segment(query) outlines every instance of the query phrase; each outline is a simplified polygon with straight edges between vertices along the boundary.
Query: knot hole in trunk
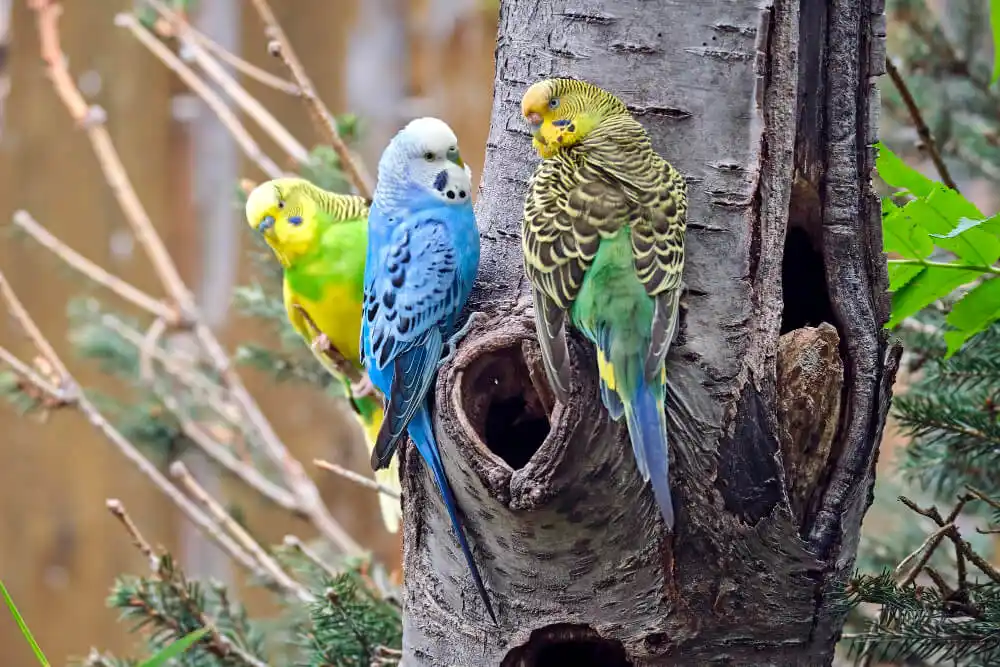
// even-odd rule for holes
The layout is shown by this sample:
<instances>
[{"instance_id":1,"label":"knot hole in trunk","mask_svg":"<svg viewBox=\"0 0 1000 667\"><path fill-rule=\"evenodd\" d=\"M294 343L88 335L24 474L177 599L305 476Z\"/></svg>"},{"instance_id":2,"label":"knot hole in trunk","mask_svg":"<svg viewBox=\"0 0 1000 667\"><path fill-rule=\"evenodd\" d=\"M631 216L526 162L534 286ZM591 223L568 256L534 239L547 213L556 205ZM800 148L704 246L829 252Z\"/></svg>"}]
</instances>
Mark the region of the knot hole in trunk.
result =
<instances>
[{"instance_id":1,"label":"knot hole in trunk","mask_svg":"<svg viewBox=\"0 0 1000 667\"><path fill-rule=\"evenodd\" d=\"M628 659L623 643L603 638L587 625L557 624L538 629L532 632L527 643L510 651L502 662L500 667L633 667L633 663Z\"/></svg>"},{"instance_id":2,"label":"knot hole in trunk","mask_svg":"<svg viewBox=\"0 0 1000 667\"><path fill-rule=\"evenodd\" d=\"M460 385L461 407L472 429L488 449L514 470L524 467L546 439L550 429L549 414L552 408L551 394L545 379L538 375L541 369L532 369L531 353L525 354L529 341L522 340L483 351L470 361L462 373Z\"/></svg>"}]
</instances>

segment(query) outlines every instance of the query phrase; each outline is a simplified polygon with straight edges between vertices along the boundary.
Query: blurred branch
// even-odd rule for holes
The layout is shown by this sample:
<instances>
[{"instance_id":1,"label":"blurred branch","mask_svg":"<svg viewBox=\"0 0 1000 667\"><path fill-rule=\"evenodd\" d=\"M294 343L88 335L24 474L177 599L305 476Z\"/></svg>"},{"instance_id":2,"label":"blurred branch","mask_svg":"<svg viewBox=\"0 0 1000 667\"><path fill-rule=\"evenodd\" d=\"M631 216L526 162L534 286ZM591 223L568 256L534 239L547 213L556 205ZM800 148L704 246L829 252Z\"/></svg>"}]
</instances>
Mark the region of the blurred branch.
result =
<instances>
[{"instance_id":1,"label":"blurred branch","mask_svg":"<svg viewBox=\"0 0 1000 667\"><path fill-rule=\"evenodd\" d=\"M314 459L313 463L318 467L344 478L357 484L378 492L395 499L400 499L400 494L394 490L386 486L357 473L338 465L322 459Z\"/></svg>"},{"instance_id":2,"label":"blurred branch","mask_svg":"<svg viewBox=\"0 0 1000 667\"><path fill-rule=\"evenodd\" d=\"M181 41L185 43L191 56L201 69L251 118L290 156L299 164L308 164L310 160L309 151L255 98L246 91L197 40L193 33L193 29L176 13L157 0L144 0L160 14ZM137 23L137 19L132 15L133 21Z\"/></svg>"},{"instance_id":3,"label":"blurred branch","mask_svg":"<svg viewBox=\"0 0 1000 667\"><path fill-rule=\"evenodd\" d=\"M159 559L148 542L143 536L127 512L122 502L117 499L106 499L106 508L120 521L132 539L135 546L147 559L152 570L156 569Z\"/></svg>"},{"instance_id":4,"label":"blurred branch","mask_svg":"<svg viewBox=\"0 0 1000 667\"><path fill-rule=\"evenodd\" d=\"M236 55L190 24L186 23L189 36L219 59L232 67L237 71L266 86L293 96L298 96L300 92L299 88L292 82L272 74ZM156 26L156 33L165 37L177 37L176 31L168 21L159 21ZM178 14L179 19L185 18ZM1 7L4 0L0 0Z\"/></svg>"},{"instance_id":5,"label":"blurred branch","mask_svg":"<svg viewBox=\"0 0 1000 667\"><path fill-rule=\"evenodd\" d=\"M195 498L214 518L231 535L250 553L254 556L263 569L284 589L294 593L303 602L313 601L313 597L302 585L292 579L249 533L194 479L182 461L175 461L170 467L171 474L191 496Z\"/></svg>"},{"instance_id":6,"label":"blurred branch","mask_svg":"<svg viewBox=\"0 0 1000 667\"><path fill-rule=\"evenodd\" d=\"M176 323L179 314L167 304L142 291L118 277L111 274L95 263L81 255L56 237L24 210L17 210L12 217L13 223L41 245L56 255L66 264L100 285L104 286L125 300L153 315L168 322Z\"/></svg>"},{"instance_id":7,"label":"blurred branch","mask_svg":"<svg viewBox=\"0 0 1000 667\"><path fill-rule=\"evenodd\" d=\"M132 35L168 68L177 74L186 85L207 104L234 138L247 157L252 161L270 178L278 178L284 173L273 160L265 154L236 115L228 106L220 95L214 91L202 80L181 59L162 43L131 14L121 13L116 16L115 21L116 25L128 29Z\"/></svg>"},{"instance_id":8,"label":"blurred branch","mask_svg":"<svg viewBox=\"0 0 1000 667\"><path fill-rule=\"evenodd\" d=\"M886 62L887 72L901 96L923 145L934 164L944 184L957 192L959 190L946 165L918 106L905 82L891 58L887 57Z\"/></svg>"},{"instance_id":9,"label":"blurred branch","mask_svg":"<svg viewBox=\"0 0 1000 667\"><path fill-rule=\"evenodd\" d=\"M22 326L39 352L49 364L57 381L35 385L39 390L47 391L55 387L60 388L51 396L65 406L75 406L98 431L128 459L197 526L210 538L215 540L231 557L252 572L259 575L273 586L278 584L265 574L250 555L219 529L218 525L195 505L182 493L129 441L110 423L80 389L77 383L10 287L5 275L0 270L0 295L7 304L9 313ZM16 373L25 364L11 366ZM24 375L24 380L33 381L30 376Z\"/></svg>"},{"instance_id":10,"label":"blurred branch","mask_svg":"<svg viewBox=\"0 0 1000 667\"><path fill-rule=\"evenodd\" d=\"M305 102L313 118L325 140L335 151L339 157L344 171L359 195L371 201L373 190L372 181L363 164L353 156L340 136L335 120L330 112L319 98L311 81L291 45L290 41L278 22L267 0L252 0L255 7L265 27L265 35L270 41L267 48L271 54L280 58L290 72L300 91L299 95Z\"/></svg>"},{"instance_id":11,"label":"blurred branch","mask_svg":"<svg viewBox=\"0 0 1000 667\"><path fill-rule=\"evenodd\" d=\"M138 197L107 131L103 124L104 114L98 107L88 107L66 66L67 60L62 52L59 40L58 23L61 7L50 0L30 0L30 6L35 11L43 58L56 91L73 118L84 127L90 139L107 182L118 200L128 224L146 253L156 274L180 315L180 322L192 329L204 353L211 363L258 438L264 451L278 468L302 512L325 538L347 555L362 554L362 548L329 513L315 485L306 473L301 463L290 454L233 368L229 355L201 316L193 296L184 283L163 242ZM152 465L137 453L144 465ZM162 482L175 491L164 478Z\"/></svg>"},{"instance_id":12,"label":"blurred branch","mask_svg":"<svg viewBox=\"0 0 1000 667\"><path fill-rule=\"evenodd\" d=\"M11 87L11 79L9 71L11 31L13 14L13 0L0 0L0 139L3 135L6 103Z\"/></svg>"}]
</instances>

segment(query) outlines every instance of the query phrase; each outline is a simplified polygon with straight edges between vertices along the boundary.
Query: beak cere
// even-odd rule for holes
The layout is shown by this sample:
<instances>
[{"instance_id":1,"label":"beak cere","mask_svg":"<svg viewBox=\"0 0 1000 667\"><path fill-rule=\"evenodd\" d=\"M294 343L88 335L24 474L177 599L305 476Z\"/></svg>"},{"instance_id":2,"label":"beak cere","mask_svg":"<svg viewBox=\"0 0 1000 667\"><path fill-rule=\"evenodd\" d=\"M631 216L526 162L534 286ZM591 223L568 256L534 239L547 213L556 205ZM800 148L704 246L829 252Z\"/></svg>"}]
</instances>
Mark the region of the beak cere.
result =
<instances>
[{"instance_id":1,"label":"beak cere","mask_svg":"<svg viewBox=\"0 0 1000 667\"><path fill-rule=\"evenodd\" d=\"M275 218L273 216L269 215L261 219L257 227L258 231L262 233L265 233L274 227L275 222Z\"/></svg>"}]
</instances>

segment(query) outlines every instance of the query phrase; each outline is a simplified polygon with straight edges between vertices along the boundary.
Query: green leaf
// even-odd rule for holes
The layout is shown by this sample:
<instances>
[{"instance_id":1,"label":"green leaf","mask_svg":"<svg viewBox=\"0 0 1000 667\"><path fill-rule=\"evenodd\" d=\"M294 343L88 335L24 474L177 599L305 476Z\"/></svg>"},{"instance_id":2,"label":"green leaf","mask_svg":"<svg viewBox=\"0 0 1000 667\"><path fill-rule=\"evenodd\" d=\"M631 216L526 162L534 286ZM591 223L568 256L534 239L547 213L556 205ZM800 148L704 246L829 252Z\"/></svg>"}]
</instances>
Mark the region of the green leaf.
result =
<instances>
[{"instance_id":1,"label":"green leaf","mask_svg":"<svg viewBox=\"0 0 1000 667\"><path fill-rule=\"evenodd\" d=\"M923 226L919 224L916 217L907 213L904 209L891 204L892 208L888 214L883 216L883 234L885 251L896 253L908 259L925 259L934 251L934 244L931 240L928 232ZM883 201L883 211L885 206L887 199Z\"/></svg>"},{"instance_id":2,"label":"green leaf","mask_svg":"<svg viewBox=\"0 0 1000 667\"><path fill-rule=\"evenodd\" d=\"M0 579L0 590L9 610L13 617L21 632L32 648L39 663L44 667L48 667L49 663L43 653L23 619L2 581Z\"/></svg>"},{"instance_id":3,"label":"green leaf","mask_svg":"<svg viewBox=\"0 0 1000 667\"><path fill-rule=\"evenodd\" d=\"M924 266L918 275L914 276L901 288L892 294L892 316L886 327L892 329L899 325L905 318L915 314L924 308L949 294L958 287L974 280L980 276L982 272L975 270L958 270L951 268Z\"/></svg>"},{"instance_id":4,"label":"green leaf","mask_svg":"<svg viewBox=\"0 0 1000 667\"><path fill-rule=\"evenodd\" d=\"M187 650L208 633L208 628L201 628L194 631L182 638L174 642L160 651L145 662L141 663L140 667L160 667L166 664L170 660L179 656Z\"/></svg>"},{"instance_id":5,"label":"green leaf","mask_svg":"<svg viewBox=\"0 0 1000 667\"><path fill-rule=\"evenodd\" d=\"M975 227L968 227L960 233L950 236L965 218L980 218L984 217L973 204L956 192L938 183L929 196L923 199L916 199L909 202L902 208L903 212L918 221L921 226L938 239L937 246L952 252L966 264L992 265L1000 256L1000 239L983 229Z\"/></svg>"},{"instance_id":6,"label":"green leaf","mask_svg":"<svg viewBox=\"0 0 1000 667\"><path fill-rule=\"evenodd\" d=\"M994 56L994 64L991 84L995 84L1000 78L1000 0L991 0L990 5L990 11L991 27L993 36Z\"/></svg>"},{"instance_id":7,"label":"green leaf","mask_svg":"<svg viewBox=\"0 0 1000 667\"><path fill-rule=\"evenodd\" d=\"M926 268L918 264L900 264L890 263L888 267L889 285L889 291L894 292L901 289Z\"/></svg>"},{"instance_id":8,"label":"green leaf","mask_svg":"<svg viewBox=\"0 0 1000 667\"><path fill-rule=\"evenodd\" d=\"M945 357L949 357L959 350L965 342L1000 318L1000 280L989 279L972 289L959 301L953 306L945 321L956 329L945 332L944 337L948 347Z\"/></svg>"},{"instance_id":9,"label":"green leaf","mask_svg":"<svg viewBox=\"0 0 1000 667\"><path fill-rule=\"evenodd\" d=\"M876 146L877 151L876 168L879 176L889 185L906 190L917 197L925 197L929 195L936 183L919 172L907 165L882 143L878 142Z\"/></svg>"}]
</instances>

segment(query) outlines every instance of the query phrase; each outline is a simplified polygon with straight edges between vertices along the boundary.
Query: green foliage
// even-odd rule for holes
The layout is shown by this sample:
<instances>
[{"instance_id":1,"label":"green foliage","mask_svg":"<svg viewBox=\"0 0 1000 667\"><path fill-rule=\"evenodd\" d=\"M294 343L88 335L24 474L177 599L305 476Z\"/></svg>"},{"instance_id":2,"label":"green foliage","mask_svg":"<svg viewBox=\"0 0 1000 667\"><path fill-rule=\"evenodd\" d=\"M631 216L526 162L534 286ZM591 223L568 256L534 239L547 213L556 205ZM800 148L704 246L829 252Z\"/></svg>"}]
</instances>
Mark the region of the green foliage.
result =
<instances>
[{"instance_id":1,"label":"green foliage","mask_svg":"<svg viewBox=\"0 0 1000 667\"><path fill-rule=\"evenodd\" d=\"M994 60L991 84L996 84L1000 77L1000 0L990 0L990 21L993 38L993 42Z\"/></svg>"},{"instance_id":2,"label":"green foliage","mask_svg":"<svg viewBox=\"0 0 1000 667\"><path fill-rule=\"evenodd\" d=\"M892 293L892 316L888 325L891 329L933 303L951 294L958 288L978 280L984 280L969 290L954 306L945 321L951 328L943 334L947 345L946 356L954 354L965 342L1000 318L1000 284L991 279L1000 272L993 264L1000 258L1000 217L985 217L973 204L956 191L929 179L910 167L883 145L879 144L877 167L880 177L889 185L900 189L895 195L904 194L910 197L901 207L890 197L883 198L882 207L885 251L900 255L902 259L889 259L890 289ZM938 248L952 253L957 259L951 262L933 261L929 259Z\"/></svg>"},{"instance_id":3,"label":"green foliage","mask_svg":"<svg viewBox=\"0 0 1000 667\"><path fill-rule=\"evenodd\" d=\"M919 660L932 664L947 662L965 667L983 667L1000 664L1000 586L992 582L973 585L965 595L942 596L940 591L930 586L900 586L889 570L879 575L862 575L853 579L847 590L847 603L851 608L863 603L878 604L884 612L881 621L875 628L855 639L851 650L856 654L867 650L879 661Z\"/></svg>"}]
</instances>

